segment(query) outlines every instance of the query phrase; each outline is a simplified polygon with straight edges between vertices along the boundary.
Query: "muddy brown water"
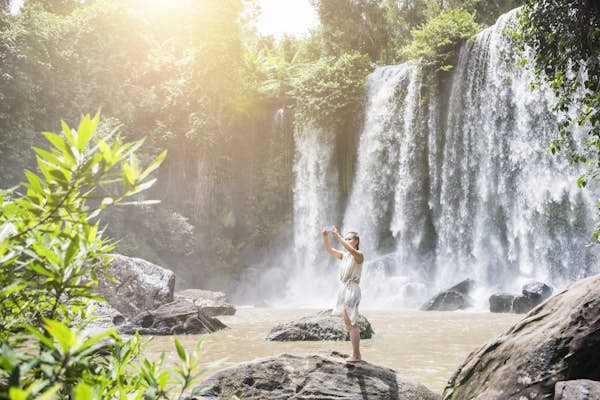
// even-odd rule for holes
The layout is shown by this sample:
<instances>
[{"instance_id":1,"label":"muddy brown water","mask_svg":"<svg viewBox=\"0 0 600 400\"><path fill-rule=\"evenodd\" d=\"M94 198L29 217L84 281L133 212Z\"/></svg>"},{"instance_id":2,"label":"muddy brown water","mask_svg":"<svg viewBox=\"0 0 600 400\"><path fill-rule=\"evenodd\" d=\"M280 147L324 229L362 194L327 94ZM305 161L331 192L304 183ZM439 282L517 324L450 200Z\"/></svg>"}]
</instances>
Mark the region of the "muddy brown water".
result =
<instances>
[{"instance_id":1,"label":"muddy brown water","mask_svg":"<svg viewBox=\"0 0 600 400\"><path fill-rule=\"evenodd\" d=\"M435 392L441 393L451 375L471 352L505 331L522 317L517 315L468 312L437 312L378 310L361 310L371 323L375 332L373 339L360 341L363 359L371 363L391 368L425 385ZM271 342L264 339L273 326L281 322L287 322L319 311L306 309L248 308L240 307L234 316L217 317L231 328L205 336L201 363L206 364L216 360L225 359L220 365L212 369L206 376L235 364L259 358L286 353L298 355L312 354L316 352L334 350L349 354L351 350L350 342ZM155 337L143 355L152 359L158 359L162 351L166 352L165 363L170 365L178 360L171 337ZM186 349L191 351L201 336L191 335L178 337Z\"/></svg>"}]
</instances>

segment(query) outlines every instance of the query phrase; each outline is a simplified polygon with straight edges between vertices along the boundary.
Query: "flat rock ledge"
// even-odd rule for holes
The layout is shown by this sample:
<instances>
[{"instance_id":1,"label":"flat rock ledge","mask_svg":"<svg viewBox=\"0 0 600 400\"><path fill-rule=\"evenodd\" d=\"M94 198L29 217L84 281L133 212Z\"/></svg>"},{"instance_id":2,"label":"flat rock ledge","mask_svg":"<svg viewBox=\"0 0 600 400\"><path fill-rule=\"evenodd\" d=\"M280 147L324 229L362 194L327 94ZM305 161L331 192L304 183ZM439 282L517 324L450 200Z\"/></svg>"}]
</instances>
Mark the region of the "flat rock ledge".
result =
<instances>
[{"instance_id":1,"label":"flat rock ledge","mask_svg":"<svg viewBox=\"0 0 600 400\"><path fill-rule=\"evenodd\" d=\"M585 379L592 381L600 381L600 274L573 283L531 311L504 334L490 341L482 347L469 355L450 380L443 394L443 400L461 400L465 399L488 400L517 400L548 399L555 398L555 386L558 382ZM572 400L580 397L567 397Z\"/></svg>"},{"instance_id":2,"label":"flat rock ledge","mask_svg":"<svg viewBox=\"0 0 600 400\"><path fill-rule=\"evenodd\" d=\"M190 400L205 400L230 399L236 396L244 400L333 399L339 400L352 399L436 400L440 398L424 386L397 374L394 370L374 365L364 361L353 364L344 362L347 355L332 351L305 356L298 356L286 354L256 360L238 365L218 372L194 388Z\"/></svg>"},{"instance_id":3,"label":"flat rock ledge","mask_svg":"<svg viewBox=\"0 0 600 400\"><path fill-rule=\"evenodd\" d=\"M200 308L205 314L210 316L233 315L236 313L236 309L226 294L222 292L211 291L198 289L187 289L182 291L175 293L175 299L188 301L191 302Z\"/></svg>"},{"instance_id":4,"label":"flat rock ledge","mask_svg":"<svg viewBox=\"0 0 600 400\"><path fill-rule=\"evenodd\" d=\"M142 335L161 335L184 334L202 334L215 332L227 328L222 322L215 318L204 314L199 307L190 302L184 301L178 301L165 304L154 310L140 313L125 325L119 328L119 332L125 334L134 334L137 332Z\"/></svg>"},{"instance_id":5,"label":"flat rock ledge","mask_svg":"<svg viewBox=\"0 0 600 400\"><path fill-rule=\"evenodd\" d=\"M343 320L342 316L332 315L332 310L326 310L313 315L301 318L295 321L276 325L267 336L265 340L274 341L349 341L350 337ZM374 333L370 323L363 315L359 315L358 319L358 323L361 339L370 339Z\"/></svg>"}]
</instances>

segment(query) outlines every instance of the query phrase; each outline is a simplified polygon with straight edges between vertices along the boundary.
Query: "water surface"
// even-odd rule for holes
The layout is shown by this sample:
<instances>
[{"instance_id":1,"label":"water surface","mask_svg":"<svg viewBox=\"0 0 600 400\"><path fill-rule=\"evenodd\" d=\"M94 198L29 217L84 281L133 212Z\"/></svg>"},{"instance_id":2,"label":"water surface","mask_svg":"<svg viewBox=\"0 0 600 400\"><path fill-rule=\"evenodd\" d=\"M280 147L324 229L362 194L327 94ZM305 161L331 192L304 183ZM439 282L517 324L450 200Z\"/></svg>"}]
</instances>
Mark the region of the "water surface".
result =
<instances>
[{"instance_id":1,"label":"water surface","mask_svg":"<svg viewBox=\"0 0 600 400\"><path fill-rule=\"evenodd\" d=\"M373 339L360 341L363 358L371 363L391 368L440 393L456 368L462 363L469 353L503 332L520 319L519 315L486 313L401 311L389 310L361 310L371 323L375 332ZM227 358L215 371L243 362L284 353L299 355L311 354L320 351L336 350L345 353L351 352L350 342L271 342L263 339L275 324L292 320L314 313L318 310L258 308L238 308L236 315L219 317L230 329L205 336L203 362L207 363L223 358ZM177 360L171 337L156 337L145 355L156 359L162 350L167 352L166 361L167 366ZM178 337L187 349L192 349L200 337L195 335Z\"/></svg>"}]
</instances>

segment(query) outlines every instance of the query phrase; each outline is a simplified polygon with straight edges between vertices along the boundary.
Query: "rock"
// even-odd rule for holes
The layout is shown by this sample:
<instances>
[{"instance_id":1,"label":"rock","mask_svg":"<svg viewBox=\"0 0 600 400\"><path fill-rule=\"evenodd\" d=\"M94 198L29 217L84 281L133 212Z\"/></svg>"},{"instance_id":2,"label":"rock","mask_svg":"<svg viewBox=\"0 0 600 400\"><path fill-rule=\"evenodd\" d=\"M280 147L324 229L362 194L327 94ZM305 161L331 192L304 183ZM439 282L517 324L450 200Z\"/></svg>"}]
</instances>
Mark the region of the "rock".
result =
<instances>
[{"instance_id":1,"label":"rock","mask_svg":"<svg viewBox=\"0 0 600 400\"><path fill-rule=\"evenodd\" d=\"M342 317L336 315L332 315L332 310L326 310L320 312L315 315L308 316L292 322L280 324L274 327L267 336L265 340L276 341L316 341L325 340L338 341L351 340ZM358 318L358 323L361 339L370 339L374 333L368 320L360 314Z\"/></svg>"},{"instance_id":2,"label":"rock","mask_svg":"<svg viewBox=\"0 0 600 400\"><path fill-rule=\"evenodd\" d=\"M530 282L532 283L525 284L522 289L522 294L527 297L539 300L539 304L540 303L548 298L552 295L553 289L547 285L541 282Z\"/></svg>"},{"instance_id":3,"label":"rock","mask_svg":"<svg viewBox=\"0 0 600 400\"><path fill-rule=\"evenodd\" d=\"M436 295L421 307L421 310L426 311L454 311L464 309L472 306L473 302L469 295L475 285L475 281L471 279L466 279L458 284Z\"/></svg>"},{"instance_id":4,"label":"rock","mask_svg":"<svg viewBox=\"0 0 600 400\"><path fill-rule=\"evenodd\" d=\"M126 334L134 334L136 331L143 335L161 335L184 334L200 334L211 333L226 328L222 322L215 318L204 314L199 307L188 301L178 301L165 304L155 310L142 312L131 320L130 322L119 329L120 332Z\"/></svg>"},{"instance_id":5,"label":"rock","mask_svg":"<svg viewBox=\"0 0 600 400\"><path fill-rule=\"evenodd\" d=\"M91 318L86 318L84 323L78 316L73 322L77 325L84 326L86 331L91 332L97 332L99 333L111 328L122 325L126 322L126 318L121 313L106 302L93 300L89 300L86 306L86 315Z\"/></svg>"},{"instance_id":6,"label":"rock","mask_svg":"<svg viewBox=\"0 0 600 400\"><path fill-rule=\"evenodd\" d=\"M230 300L225 293L196 289L187 289L175 294L175 298L191 302L200 308L205 314L210 316L227 315L234 315L236 311L235 307L232 305Z\"/></svg>"},{"instance_id":7,"label":"rock","mask_svg":"<svg viewBox=\"0 0 600 400\"><path fill-rule=\"evenodd\" d=\"M533 309L537 305L541 302L533 298L526 296L515 296L513 303L513 312L519 314L523 314L527 313Z\"/></svg>"},{"instance_id":8,"label":"rock","mask_svg":"<svg viewBox=\"0 0 600 400\"><path fill-rule=\"evenodd\" d=\"M553 397L555 384L560 381L575 379L600 380L600 298L600 274L574 283L534 309L504 334L489 342L469 356L448 383L443 395L444 400L457 399L544 399Z\"/></svg>"},{"instance_id":9,"label":"rock","mask_svg":"<svg viewBox=\"0 0 600 400\"><path fill-rule=\"evenodd\" d=\"M394 370L377 366L364 361L356 364L348 364L343 361L348 356L335 352L327 352L303 357L285 354L279 356L260 359L223 370L202 382L193 390L191 399L201 400L218 399L230 399L236 396L242 399L280 400L295 399L375 399L432 400L440 398L425 387L397 374ZM206 392L201 392L202 388L208 388Z\"/></svg>"},{"instance_id":10,"label":"rock","mask_svg":"<svg viewBox=\"0 0 600 400\"><path fill-rule=\"evenodd\" d=\"M523 286L522 291L522 296L516 296L513 303L513 311L516 313L526 313L530 311L549 297L554 290L542 282L532 282Z\"/></svg>"},{"instance_id":11,"label":"rock","mask_svg":"<svg viewBox=\"0 0 600 400\"><path fill-rule=\"evenodd\" d=\"M116 278L119 282L114 282L105 277L101 277L98 284L91 289L125 316L131 318L143 311L153 310L163 304L172 302L175 283L175 274L171 271L139 258L133 258L120 255L113 255L114 257L106 273Z\"/></svg>"},{"instance_id":12,"label":"rock","mask_svg":"<svg viewBox=\"0 0 600 400\"><path fill-rule=\"evenodd\" d=\"M514 295L503 293L499 293L497 294L493 294L489 299L490 308L490 312L497 313L508 313L513 312L513 304L515 297Z\"/></svg>"},{"instance_id":13,"label":"rock","mask_svg":"<svg viewBox=\"0 0 600 400\"><path fill-rule=\"evenodd\" d=\"M557 382L555 386L555 393L554 400L596 400L600 399L600 382L583 379L574 380Z\"/></svg>"}]
</instances>

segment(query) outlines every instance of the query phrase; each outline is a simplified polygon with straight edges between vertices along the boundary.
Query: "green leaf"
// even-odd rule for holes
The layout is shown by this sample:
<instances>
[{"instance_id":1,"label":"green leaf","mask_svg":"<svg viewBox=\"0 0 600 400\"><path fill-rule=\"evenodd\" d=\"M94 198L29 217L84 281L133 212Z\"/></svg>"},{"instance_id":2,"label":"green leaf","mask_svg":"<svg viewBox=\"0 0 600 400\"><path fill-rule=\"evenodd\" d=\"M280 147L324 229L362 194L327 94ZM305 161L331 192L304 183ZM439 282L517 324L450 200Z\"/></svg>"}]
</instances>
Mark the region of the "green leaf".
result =
<instances>
[{"instance_id":1,"label":"green leaf","mask_svg":"<svg viewBox=\"0 0 600 400\"><path fill-rule=\"evenodd\" d=\"M60 384L56 384L53 386L48 390L42 394L36 397L36 400L52 400L58 397L56 395L59 390L60 390L61 386Z\"/></svg>"},{"instance_id":2,"label":"green leaf","mask_svg":"<svg viewBox=\"0 0 600 400\"><path fill-rule=\"evenodd\" d=\"M82 121L78 129L77 136L77 148L79 152L83 152L94 132L97 126L98 122L98 115L97 113L93 120L91 120L88 114Z\"/></svg>"},{"instance_id":3,"label":"green leaf","mask_svg":"<svg viewBox=\"0 0 600 400\"><path fill-rule=\"evenodd\" d=\"M167 153L167 151L165 150L154 159L148 167L148 168L141 173L139 179L142 180L146 178L147 176L158 168L166 157Z\"/></svg>"},{"instance_id":4,"label":"green leaf","mask_svg":"<svg viewBox=\"0 0 600 400\"><path fill-rule=\"evenodd\" d=\"M89 400L93 398L93 392L92 388L88 385L82 382L79 382L75 387L73 391L74 396L74 400Z\"/></svg>"},{"instance_id":5,"label":"green leaf","mask_svg":"<svg viewBox=\"0 0 600 400\"><path fill-rule=\"evenodd\" d=\"M131 166L127 163L123 163L122 169L123 175L124 180L125 178L125 182L129 184L130 186L134 184L136 180L136 175L134 171Z\"/></svg>"},{"instance_id":6,"label":"green leaf","mask_svg":"<svg viewBox=\"0 0 600 400\"><path fill-rule=\"evenodd\" d=\"M185 350L175 335L174 337L174 342L179 358L184 362L188 361L187 360L187 355L185 351Z\"/></svg>"},{"instance_id":7,"label":"green leaf","mask_svg":"<svg viewBox=\"0 0 600 400\"><path fill-rule=\"evenodd\" d=\"M151 187L156 183L157 179L155 178L143 183L137 185L131 190L126 193L126 196L131 196L141 192Z\"/></svg>"},{"instance_id":8,"label":"green leaf","mask_svg":"<svg viewBox=\"0 0 600 400\"><path fill-rule=\"evenodd\" d=\"M73 346L76 346L77 340L75 333L65 325L63 323L53 320L44 320L46 328L49 333L57 342L62 350L63 355L69 354Z\"/></svg>"},{"instance_id":9,"label":"green leaf","mask_svg":"<svg viewBox=\"0 0 600 400\"><path fill-rule=\"evenodd\" d=\"M75 256L79 253L80 249L80 243L79 238L76 236L72 238L66 251L63 265L65 266L69 266L73 260Z\"/></svg>"},{"instance_id":10,"label":"green leaf","mask_svg":"<svg viewBox=\"0 0 600 400\"><path fill-rule=\"evenodd\" d=\"M53 145L59 150L63 153L67 153L70 151L64 140L60 135L50 132L42 132L42 135Z\"/></svg>"},{"instance_id":11,"label":"green leaf","mask_svg":"<svg viewBox=\"0 0 600 400\"><path fill-rule=\"evenodd\" d=\"M61 120L61 124L62 130L69 142L69 147L77 145L74 138L71 129L64 120Z\"/></svg>"},{"instance_id":12,"label":"green leaf","mask_svg":"<svg viewBox=\"0 0 600 400\"><path fill-rule=\"evenodd\" d=\"M42 193L44 192L42 186L42 180L35 174L29 170L25 170L25 174L28 181L28 188L38 193Z\"/></svg>"}]
</instances>

